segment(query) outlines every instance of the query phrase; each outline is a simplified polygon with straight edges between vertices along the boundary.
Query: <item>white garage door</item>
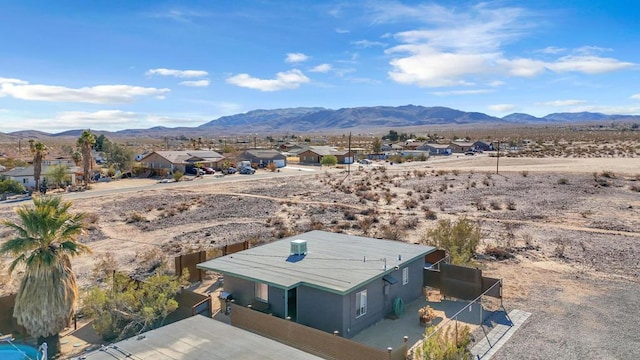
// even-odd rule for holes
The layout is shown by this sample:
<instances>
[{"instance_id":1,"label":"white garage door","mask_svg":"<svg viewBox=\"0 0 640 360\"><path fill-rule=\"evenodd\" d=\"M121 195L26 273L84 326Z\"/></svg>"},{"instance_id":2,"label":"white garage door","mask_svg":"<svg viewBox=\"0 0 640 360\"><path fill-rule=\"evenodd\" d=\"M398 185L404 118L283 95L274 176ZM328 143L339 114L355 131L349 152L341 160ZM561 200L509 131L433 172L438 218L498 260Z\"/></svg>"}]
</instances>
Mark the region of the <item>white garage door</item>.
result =
<instances>
[{"instance_id":1,"label":"white garage door","mask_svg":"<svg viewBox=\"0 0 640 360\"><path fill-rule=\"evenodd\" d=\"M281 160L275 160L273 161L276 165L278 168L281 168L285 166L285 160L283 159Z\"/></svg>"}]
</instances>

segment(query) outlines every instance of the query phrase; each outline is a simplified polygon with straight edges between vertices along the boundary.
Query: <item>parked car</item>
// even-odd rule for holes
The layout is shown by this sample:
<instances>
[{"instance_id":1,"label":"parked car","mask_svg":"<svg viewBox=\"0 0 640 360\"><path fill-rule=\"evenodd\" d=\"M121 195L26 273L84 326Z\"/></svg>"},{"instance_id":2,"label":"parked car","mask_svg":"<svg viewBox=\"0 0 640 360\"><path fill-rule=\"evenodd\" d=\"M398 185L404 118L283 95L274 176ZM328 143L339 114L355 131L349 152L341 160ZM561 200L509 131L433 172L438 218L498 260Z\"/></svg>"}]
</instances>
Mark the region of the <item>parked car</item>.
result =
<instances>
[{"instance_id":1,"label":"parked car","mask_svg":"<svg viewBox=\"0 0 640 360\"><path fill-rule=\"evenodd\" d=\"M243 167L239 169L239 173L242 174L246 174L253 175L255 173L255 169L254 169L250 167Z\"/></svg>"},{"instance_id":2,"label":"parked car","mask_svg":"<svg viewBox=\"0 0 640 360\"><path fill-rule=\"evenodd\" d=\"M233 167L229 167L223 171L227 174L235 174L237 170L235 170L237 169Z\"/></svg>"},{"instance_id":3,"label":"parked car","mask_svg":"<svg viewBox=\"0 0 640 360\"><path fill-rule=\"evenodd\" d=\"M209 167L205 167L201 169L207 174L215 174L215 170Z\"/></svg>"},{"instance_id":4,"label":"parked car","mask_svg":"<svg viewBox=\"0 0 640 360\"><path fill-rule=\"evenodd\" d=\"M474 156L475 154L475 152L471 150L470 150L466 152L465 151L465 155L467 155Z\"/></svg>"},{"instance_id":5,"label":"parked car","mask_svg":"<svg viewBox=\"0 0 640 360\"><path fill-rule=\"evenodd\" d=\"M204 175L205 173L205 171L199 168L194 167L190 169L187 169L187 173L193 175Z\"/></svg>"}]
</instances>

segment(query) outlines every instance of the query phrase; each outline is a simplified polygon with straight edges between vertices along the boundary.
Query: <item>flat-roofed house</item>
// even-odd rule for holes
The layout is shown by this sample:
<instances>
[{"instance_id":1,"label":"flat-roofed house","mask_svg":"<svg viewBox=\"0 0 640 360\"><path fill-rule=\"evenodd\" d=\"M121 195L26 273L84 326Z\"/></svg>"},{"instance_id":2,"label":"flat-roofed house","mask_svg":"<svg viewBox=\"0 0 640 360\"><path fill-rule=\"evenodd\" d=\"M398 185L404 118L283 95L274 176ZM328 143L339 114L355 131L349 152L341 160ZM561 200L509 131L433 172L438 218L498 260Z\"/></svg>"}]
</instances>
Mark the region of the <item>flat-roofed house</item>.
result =
<instances>
[{"instance_id":1,"label":"flat-roofed house","mask_svg":"<svg viewBox=\"0 0 640 360\"><path fill-rule=\"evenodd\" d=\"M292 321L330 333L337 331L346 338L350 338L383 318L397 307L414 300L422 295L425 256L435 251L435 247L320 231L312 231L197 264L197 268L224 274L224 291L230 294L237 304L243 306L251 305L255 309L283 318L290 317Z\"/></svg>"}]
</instances>

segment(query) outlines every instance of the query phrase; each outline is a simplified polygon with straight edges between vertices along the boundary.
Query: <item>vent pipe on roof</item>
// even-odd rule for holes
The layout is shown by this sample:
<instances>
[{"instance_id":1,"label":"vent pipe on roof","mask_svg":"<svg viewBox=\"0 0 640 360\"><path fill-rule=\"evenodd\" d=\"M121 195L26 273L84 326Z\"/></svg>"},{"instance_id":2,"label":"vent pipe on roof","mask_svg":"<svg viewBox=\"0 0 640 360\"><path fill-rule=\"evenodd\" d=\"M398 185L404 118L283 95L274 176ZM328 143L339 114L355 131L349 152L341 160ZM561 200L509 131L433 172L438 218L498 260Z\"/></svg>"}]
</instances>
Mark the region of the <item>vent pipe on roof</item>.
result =
<instances>
[{"instance_id":1,"label":"vent pipe on roof","mask_svg":"<svg viewBox=\"0 0 640 360\"><path fill-rule=\"evenodd\" d=\"M292 240L290 243L290 255L306 255L307 253L307 241L305 240Z\"/></svg>"}]
</instances>

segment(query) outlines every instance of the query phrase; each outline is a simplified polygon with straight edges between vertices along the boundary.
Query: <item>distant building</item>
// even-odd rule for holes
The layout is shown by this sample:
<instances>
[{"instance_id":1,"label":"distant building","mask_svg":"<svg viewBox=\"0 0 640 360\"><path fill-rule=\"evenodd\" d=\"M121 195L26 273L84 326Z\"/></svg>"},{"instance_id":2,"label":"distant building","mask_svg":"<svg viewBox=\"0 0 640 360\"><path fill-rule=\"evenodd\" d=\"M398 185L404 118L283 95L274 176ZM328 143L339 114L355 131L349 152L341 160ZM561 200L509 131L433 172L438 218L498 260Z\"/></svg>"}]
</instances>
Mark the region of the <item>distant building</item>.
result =
<instances>
[{"instance_id":1,"label":"distant building","mask_svg":"<svg viewBox=\"0 0 640 360\"><path fill-rule=\"evenodd\" d=\"M14 180L22 184L27 188L31 188L35 187L34 168L33 166L29 166L25 167L21 167L10 170L2 173L2 175ZM69 181L70 185L76 185L76 174L81 172L80 168L76 166L68 166L67 170L67 174L69 177ZM45 178L47 173L53 165L43 165L41 171L40 177L41 181Z\"/></svg>"},{"instance_id":2,"label":"distant building","mask_svg":"<svg viewBox=\"0 0 640 360\"><path fill-rule=\"evenodd\" d=\"M155 151L147 155L140 160L142 167L151 170L158 169L162 169L169 172L179 171L185 173L188 167L193 167L196 163L206 167L210 167L215 169L220 168L221 163L224 159L224 156L214 151L202 150L189 150L187 151Z\"/></svg>"},{"instance_id":3,"label":"distant building","mask_svg":"<svg viewBox=\"0 0 640 360\"><path fill-rule=\"evenodd\" d=\"M265 166L269 164L274 163L279 168L286 167L286 156L275 150L247 150L236 156L238 160L245 161L249 161L256 164L260 165L261 164Z\"/></svg>"},{"instance_id":4,"label":"distant building","mask_svg":"<svg viewBox=\"0 0 640 360\"><path fill-rule=\"evenodd\" d=\"M426 144L424 144L417 148L417 150L428 151L430 155L450 155L452 152L451 146L448 144L424 143Z\"/></svg>"}]
</instances>

